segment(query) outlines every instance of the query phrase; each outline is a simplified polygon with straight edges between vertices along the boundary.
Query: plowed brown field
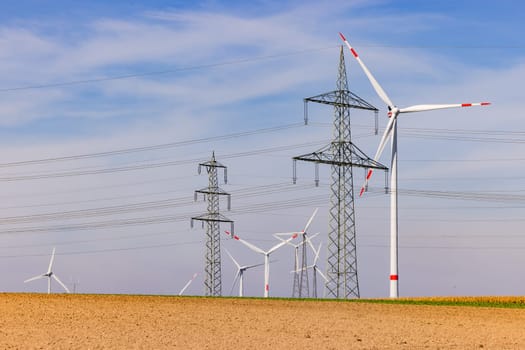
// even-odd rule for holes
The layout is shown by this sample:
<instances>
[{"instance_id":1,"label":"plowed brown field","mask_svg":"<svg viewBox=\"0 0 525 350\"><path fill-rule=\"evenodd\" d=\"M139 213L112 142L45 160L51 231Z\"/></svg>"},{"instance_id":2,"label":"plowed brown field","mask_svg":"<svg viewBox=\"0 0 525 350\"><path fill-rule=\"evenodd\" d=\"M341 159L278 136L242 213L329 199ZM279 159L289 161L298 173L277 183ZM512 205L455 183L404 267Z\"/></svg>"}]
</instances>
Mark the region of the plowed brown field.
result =
<instances>
[{"instance_id":1,"label":"plowed brown field","mask_svg":"<svg viewBox=\"0 0 525 350\"><path fill-rule=\"evenodd\" d=\"M525 309L512 309L477 307L437 306L310 301L142 296L84 295L0 294L0 349L70 349L79 348L99 349L104 348L135 349L366 349L525 349Z\"/></svg>"}]
</instances>

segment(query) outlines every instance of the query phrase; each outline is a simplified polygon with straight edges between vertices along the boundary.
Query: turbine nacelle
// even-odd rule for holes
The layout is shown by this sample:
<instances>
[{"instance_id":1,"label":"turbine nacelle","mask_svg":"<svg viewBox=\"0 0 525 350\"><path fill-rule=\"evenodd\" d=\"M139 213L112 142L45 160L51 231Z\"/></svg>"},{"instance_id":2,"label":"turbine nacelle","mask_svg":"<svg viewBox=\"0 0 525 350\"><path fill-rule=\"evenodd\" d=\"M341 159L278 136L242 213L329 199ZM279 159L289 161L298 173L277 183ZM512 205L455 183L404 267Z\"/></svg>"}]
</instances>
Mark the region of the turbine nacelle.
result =
<instances>
[{"instance_id":1,"label":"turbine nacelle","mask_svg":"<svg viewBox=\"0 0 525 350\"><path fill-rule=\"evenodd\" d=\"M395 107L387 106L388 108L388 112L387 114L389 118L393 118L392 117L396 118L400 112L400 109L398 107L394 106Z\"/></svg>"}]
</instances>

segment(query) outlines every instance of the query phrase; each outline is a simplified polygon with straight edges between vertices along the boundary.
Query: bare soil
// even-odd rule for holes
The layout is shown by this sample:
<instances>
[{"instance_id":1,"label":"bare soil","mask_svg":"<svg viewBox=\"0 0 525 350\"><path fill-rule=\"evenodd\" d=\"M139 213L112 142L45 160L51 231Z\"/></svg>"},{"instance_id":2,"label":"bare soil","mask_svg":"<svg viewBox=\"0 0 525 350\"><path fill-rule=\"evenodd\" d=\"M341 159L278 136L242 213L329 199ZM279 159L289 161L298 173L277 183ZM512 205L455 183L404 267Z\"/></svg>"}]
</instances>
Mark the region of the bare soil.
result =
<instances>
[{"instance_id":1,"label":"bare soil","mask_svg":"<svg viewBox=\"0 0 525 350\"><path fill-rule=\"evenodd\" d=\"M511 309L480 307L433 306L342 302L330 301L308 301L148 296L6 294L0 294L0 349L250 349L504 349L525 349L525 309Z\"/></svg>"}]
</instances>

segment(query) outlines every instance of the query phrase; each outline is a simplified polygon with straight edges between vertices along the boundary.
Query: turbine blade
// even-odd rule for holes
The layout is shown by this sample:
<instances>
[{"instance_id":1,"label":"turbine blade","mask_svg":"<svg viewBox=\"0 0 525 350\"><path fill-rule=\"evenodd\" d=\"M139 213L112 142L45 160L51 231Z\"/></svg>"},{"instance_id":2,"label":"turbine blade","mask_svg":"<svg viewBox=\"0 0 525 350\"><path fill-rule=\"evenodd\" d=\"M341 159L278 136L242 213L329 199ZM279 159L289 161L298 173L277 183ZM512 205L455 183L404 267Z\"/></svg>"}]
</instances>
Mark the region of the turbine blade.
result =
<instances>
[{"instance_id":1,"label":"turbine blade","mask_svg":"<svg viewBox=\"0 0 525 350\"><path fill-rule=\"evenodd\" d=\"M319 247L315 253L314 261L313 265L316 266L317 261L319 257L320 252L322 245L322 241L319 245Z\"/></svg>"},{"instance_id":2,"label":"turbine blade","mask_svg":"<svg viewBox=\"0 0 525 350\"><path fill-rule=\"evenodd\" d=\"M295 233L288 239L276 245L270 249L267 253L267 254L271 254L272 253L281 247L287 244L292 240L296 238L298 235L299 234Z\"/></svg>"},{"instance_id":3,"label":"turbine blade","mask_svg":"<svg viewBox=\"0 0 525 350\"><path fill-rule=\"evenodd\" d=\"M41 279L47 277L44 275L38 275L40 276L36 276L28 279L23 282L25 283L36 280Z\"/></svg>"},{"instance_id":4,"label":"turbine blade","mask_svg":"<svg viewBox=\"0 0 525 350\"><path fill-rule=\"evenodd\" d=\"M52 266L54 261L55 253L55 249L56 249L54 246L52 253L51 259L49 265L47 273L50 273L52 269Z\"/></svg>"},{"instance_id":5,"label":"turbine blade","mask_svg":"<svg viewBox=\"0 0 525 350\"><path fill-rule=\"evenodd\" d=\"M377 150L373 160L377 162L381 156L388 141L391 135L395 121L396 123L397 115L392 115L390 118L386 128L383 134ZM368 185L368 183L373 173L373 169L368 169L367 175L364 183L360 191L360 196L362 196Z\"/></svg>"},{"instance_id":6,"label":"turbine blade","mask_svg":"<svg viewBox=\"0 0 525 350\"><path fill-rule=\"evenodd\" d=\"M232 295L234 287L235 287L237 281L240 277L240 270L238 270L233 281L233 283L230 291L230 295Z\"/></svg>"},{"instance_id":7,"label":"turbine blade","mask_svg":"<svg viewBox=\"0 0 525 350\"><path fill-rule=\"evenodd\" d=\"M239 270L241 267L238 263L233 257L229 251L225 248L225 250L228 255L237 267Z\"/></svg>"},{"instance_id":8,"label":"turbine blade","mask_svg":"<svg viewBox=\"0 0 525 350\"><path fill-rule=\"evenodd\" d=\"M243 268L241 269L246 270L257 267L264 265L264 263L260 263L259 264L247 265L241 267ZM272 262L274 261L269 261Z\"/></svg>"},{"instance_id":9,"label":"turbine blade","mask_svg":"<svg viewBox=\"0 0 525 350\"><path fill-rule=\"evenodd\" d=\"M383 101L386 105L393 109L394 105L391 101L388 96L374 77L360 58L356 51L352 47L342 33L339 34L341 38L350 50L355 59L356 59L367 76L371 84L378 95Z\"/></svg>"},{"instance_id":10,"label":"turbine blade","mask_svg":"<svg viewBox=\"0 0 525 350\"><path fill-rule=\"evenodd\" d=\"M265 254L266 252L252 244L242 239L236 235L233 235L233 238L238 241L240 242L252 250L256 252L261 254ZM225 231L226 233L227 234L231 236L231 234L229 231ZM284 241L283 243L285 243Z\"/></svg>"},{"instance_id":11,"label":"turbine blade","mask_svg":"<svg viewBox=\"0 0 525 350\"><path fill-rule=\"evenodd\" d=\"M314 255L316 251L311 240L320 234L319 232L311 236L306 236L306 240L308 244L314 253Z\"/></svg>"},{"instance_id":12,"label":"turbine blade","mask_svg":"<svg viewBox=\"0 0 525 350\"><path fill-rule=\"evenodd\" d=\"M284 242L287 240L284 238L280 236L290 236L294 234L297 234L297 232L289 232L285 233L276 233L272 234L275 238L283 242ZM294 247L300 246L302 243L302 242L298 244L294 244L290 242L287 243L287 244Z\"/></svg>"},{"instance_id":13,"label":"turbine blade","mask_svg":"<svg viewBox=\"0 0 525 350\"><path fill-rule=\"evenodd\" d=\"M318 211L318 207L317 209L316 207L312 215L309 219L303 231L303 233L306 233L317 212Z\"/></svg>"},{"instance_id":14,"label":"turbine blade","mask_svg":"<svg viewBox=\"0 0 525 350\"><path fill-rule=\"evenodd\" d=\"M416 105L405 108L400 109L400 113L406 113L426 111L442 109L453 108L469 107L478 106L487 106L491 104L490 102L481 102L479 103L472 103L450 104L432 104Z\"/></svg>"},{"instance_id":15,"label":"turbine blade","mask_svg":"<svg viewBox=\"0 0 525 350\"><path fill-rule=\"evenodd\" d=\"M69 289L66 286L54 273L52 276L64 289L65 289L67 293L70 293Z\"/></svg>"},{"instance_id":16,"label":"turbine blade","mask_svg":"<svg viewBox=\"0 0 525 350\"><path fill-rule=\"evenodd\" d=\"M316 266L314 268L319 275L327 282L328 282L328 279L320 269Z\"/></svg>"},{"instance_id":17,"label":"turbine blade","mask_svg":"<svg viewBox=\"0 0 525 350\"><path fill-rule=\"evenodd\" d=\"M180 291L178 295L181 296L184 292L194 280L197 277L198 273L194 273L194 275L192 277L185 285Z\"/></svg>"},{"instance_id":18,"label":"turbine blade","mask_svg":"<svg viewBox=\"0 0 525 350\"><path fill-rule=\"evenodd\" d=\"M273 236L278 239L283 240L285 240L280 236L290 236L299 232L295 231L292 231L294 232L284 232L274 233Z\"/></svg>"}]
</instances>

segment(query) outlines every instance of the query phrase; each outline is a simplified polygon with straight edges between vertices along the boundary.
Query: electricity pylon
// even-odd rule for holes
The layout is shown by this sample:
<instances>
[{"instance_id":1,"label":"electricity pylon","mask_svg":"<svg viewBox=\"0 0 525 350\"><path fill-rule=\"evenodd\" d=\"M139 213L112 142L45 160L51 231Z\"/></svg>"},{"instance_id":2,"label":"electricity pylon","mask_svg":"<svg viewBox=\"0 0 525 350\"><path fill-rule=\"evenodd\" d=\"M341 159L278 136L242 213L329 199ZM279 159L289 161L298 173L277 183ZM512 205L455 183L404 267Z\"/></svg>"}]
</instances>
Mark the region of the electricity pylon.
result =
<instances>
[{"instance_id":1,"label":"electricity pylon","mask_svg":"<svg viewBox=\"0 0 525 350\"><path fill-rule=\"evenodd\" d=\"M360 167L368 169L378 169L388 171L387 167L367 156L351 140L350 115L350 108L374 111L377 115L378 109L355 94L348 90L348 84L343 49L341 45L337 84L337 90L304 99L305 105L305 124L308 123L307 103L312 102L330 105L334 106L333 139L330 144L312 153L301 155L293 158L293 182L296 183L296 161L315 162L315 184L319 184L318 164L329 164L331 168L331 190L329 220L328 249L325 291L327 297L340 298L345 299L354 297L360 298L357 268L356 237L353 179L353 167Z\"/></svg>"},{"instance_id":2,"label":"electricity pylon","mask_svg":"<svg viewBox=\"0 0 525 350\"><path fill-rule=\"evenodd\" d=\"M218 187L218 169L222 168L224 173L224 183L227 184L227 167L216 161L214 151L210 161L198 164L198 173L201 174L201 168L205 167L209 177L209 183L208 187L195 191L195 200L197 200L199 193L204 195L204 199L207 200L207 213L191 218L191 224L192 228L194 220L202 221L203 228L206 222L205 274L204 283L206 296L222 296L221 274L220 229L220 222L230 223L231 227L231 231L233 234L233 221L219 213L219 196L224 195L228 197L228 211L231 206L231 195Z\"/></svg>"}]
</instances>

